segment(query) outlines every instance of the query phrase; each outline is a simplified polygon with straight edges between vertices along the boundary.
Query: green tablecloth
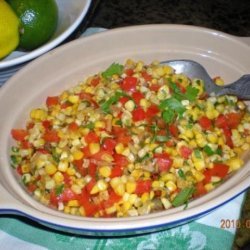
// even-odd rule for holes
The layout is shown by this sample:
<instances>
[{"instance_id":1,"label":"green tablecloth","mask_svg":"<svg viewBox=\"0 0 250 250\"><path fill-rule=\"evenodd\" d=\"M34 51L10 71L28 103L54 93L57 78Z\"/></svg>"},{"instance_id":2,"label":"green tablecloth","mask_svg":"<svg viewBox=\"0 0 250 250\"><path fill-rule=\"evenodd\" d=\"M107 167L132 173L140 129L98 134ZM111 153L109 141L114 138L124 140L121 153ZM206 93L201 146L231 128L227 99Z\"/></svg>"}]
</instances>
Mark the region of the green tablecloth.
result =
<instances>
[{"instance_id":1,"label":"green tablecloth","mask_svg":"<svg viewBox=\"0 0 250 250\"><path fill-rule=\"evenodd\" d=\"M194 250L221 250L219 249L227 250L231 249L233 242L236 228L233 227L233 222L229 228L221 228L222 224L222 220L226 220L235 221L239 218L240 210L244 194L243 194L207 215L197 220L179 227L174 228L159 232L138 236L115 238L103 238L87 237L69 234L65 234L61 232L54 231L50 229L23 218L14 216L0 216L0 249L9 250L17 249L20 250L37 250L41 249L66 250L82 249L87 250L123 250L127 249L134 250L164 250L168 249L175 250L181 250L185 249Z\"/></svg>"}]
</instances>

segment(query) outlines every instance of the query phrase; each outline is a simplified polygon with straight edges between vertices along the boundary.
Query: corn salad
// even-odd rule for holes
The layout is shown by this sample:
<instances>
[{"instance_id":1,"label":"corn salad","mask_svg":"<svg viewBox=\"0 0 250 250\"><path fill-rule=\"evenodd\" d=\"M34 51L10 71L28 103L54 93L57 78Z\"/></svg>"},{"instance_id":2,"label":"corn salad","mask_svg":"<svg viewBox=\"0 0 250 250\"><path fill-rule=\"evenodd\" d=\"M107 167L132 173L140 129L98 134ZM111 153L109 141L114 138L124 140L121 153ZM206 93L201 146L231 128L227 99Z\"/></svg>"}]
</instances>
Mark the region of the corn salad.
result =
<instances>
[{"instance_id":1,"label":"corn salad","mask_svg":"<svg viewBox=\"0 0 250 250\"><path fill-rule=\"evenodd\" d=\"M154 62L148 65L140 61L135 62L129 59L123 65L114 63L104 71L89 77L79 84L57 96L48 96L44 106L31 110L30 116L24 128L11 129L11 134L16 143L11 149L11 162L27 191L43 204L68 214L91 217L122 217L143 215L187 204L190 200L203 195L220 185L230 174L243 166L242 154L249 149L250 135L250 116L245 104L234 96L207 96L202 79L190 79L182 74L176 74L171 67ZM214 81L222 85L222 79L217 77Z\"/></svg>"}]
</instances>

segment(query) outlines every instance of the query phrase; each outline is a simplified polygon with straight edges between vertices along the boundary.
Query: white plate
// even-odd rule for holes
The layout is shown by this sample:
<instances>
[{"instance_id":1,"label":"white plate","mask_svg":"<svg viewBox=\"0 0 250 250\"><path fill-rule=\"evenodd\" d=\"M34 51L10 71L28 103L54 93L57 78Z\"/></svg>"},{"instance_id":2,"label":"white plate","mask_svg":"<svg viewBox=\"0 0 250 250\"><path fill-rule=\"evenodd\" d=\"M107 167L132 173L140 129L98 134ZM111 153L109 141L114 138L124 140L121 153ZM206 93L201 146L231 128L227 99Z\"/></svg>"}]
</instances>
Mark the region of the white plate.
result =
<instances>
[{"instance_id":1,"label":"white plate","mask_svg":"<svg viewBox=\"0 0 250 250\"><path fill-rule=\"evenodd\" d=\"M200 217L229 201L249 187L250 181L250 166L249 162L231 178L215 190L204 196L191 202L186 210L180 207L144 216L125 218L83 218L64 214L46 207L36 201L21 188L12 171L9 161L9 149L12 142L9 134L11 128L23 125L30 109L38 106L45 101L46 95L57 95L64 89L76 84L87 76L105 69L113 62L124 62L127 58L140 59L147 63L153 60L182 59L190 59L195 60L203 64L211 76L221 75L226 81L230 82L249 72L250 66L250 47L236 37L213 30L190 26L172 25L144 25L110 30L74 41L50 52L34 61L22 69L3 86L0 92L0 114L1 118L0 129L0 191L1 195L0 204L0 213L9 214L7 213L21 214L47 226L64 231L88 235L110 235L133 234L153 231L178 225Z\"/></svg>"},{"instance_id":2,"label":"white plate","mask_svg":"<svg viewBox=\"0 0 250 250\"><path fill-rule=\"evenodd\" d=\"M47 43L40 47L30 52L24 52L16 51L12 52L9 56L0 61L0 74L1 76L0 81L0 85L2 84L22 66L26 63L35 58L52 49L64 41L68 37L72 34L72 33L79 25L86 15L91 3L91 0L76 0L72 1L64 0L56 0L58 8L59 14L58 24L55 33L51 39Z\"/></svg>"}]
</instances>

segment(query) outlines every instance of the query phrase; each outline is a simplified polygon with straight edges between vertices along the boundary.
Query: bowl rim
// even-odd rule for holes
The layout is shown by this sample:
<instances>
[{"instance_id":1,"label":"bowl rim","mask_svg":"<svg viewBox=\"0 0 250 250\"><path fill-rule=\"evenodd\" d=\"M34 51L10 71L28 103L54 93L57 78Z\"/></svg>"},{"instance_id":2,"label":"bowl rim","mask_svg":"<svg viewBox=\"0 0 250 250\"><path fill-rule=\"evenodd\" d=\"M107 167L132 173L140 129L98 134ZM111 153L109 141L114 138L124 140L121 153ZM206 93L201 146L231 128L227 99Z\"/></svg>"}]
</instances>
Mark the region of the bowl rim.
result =
<instances>
[{"instance_id":1,"label":"bowl rim","mask_svg":"<svg viewBox=\"0 0 250 250\"><path fill-rule=\"evenodd\" d=\"M62 42L69 36L71 35L81 22L83 20L87 13L91 4L92 0L85 0L86 2L85 6L84 7L78 16L72 24L62 33L59 36L40 47L28 53L16 58L9 60L0 62L0 70L8 69L8 67L15 67L15 66L29 61L45 53L54 48Z\"/></svg>"}]
</instances>

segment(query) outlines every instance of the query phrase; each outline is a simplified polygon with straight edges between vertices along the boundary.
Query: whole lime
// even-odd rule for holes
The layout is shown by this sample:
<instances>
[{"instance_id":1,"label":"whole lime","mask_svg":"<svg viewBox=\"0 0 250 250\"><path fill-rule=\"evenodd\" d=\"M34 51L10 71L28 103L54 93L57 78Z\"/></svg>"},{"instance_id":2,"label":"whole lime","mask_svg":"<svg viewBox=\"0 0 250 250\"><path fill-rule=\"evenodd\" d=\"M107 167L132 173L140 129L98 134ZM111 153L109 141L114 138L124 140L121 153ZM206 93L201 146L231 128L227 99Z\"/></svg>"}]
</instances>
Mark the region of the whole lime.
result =
<instances>
[{"instance_id":1,"label":"whole lime","mask_svg":"<svg viewBox=\"0 0 250 250\"><path fill-rule=\"evenodd\" d=\"M21 22L20 29L20 40L19 47L20 47L26 50L32 50L46 43L53 35L56 29L58 21L58 8L55 0L7 0L19 18Z\"/></svg>"}]
</instances>

